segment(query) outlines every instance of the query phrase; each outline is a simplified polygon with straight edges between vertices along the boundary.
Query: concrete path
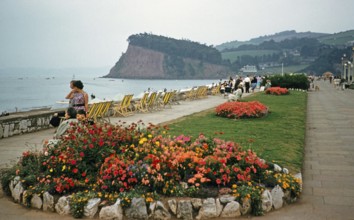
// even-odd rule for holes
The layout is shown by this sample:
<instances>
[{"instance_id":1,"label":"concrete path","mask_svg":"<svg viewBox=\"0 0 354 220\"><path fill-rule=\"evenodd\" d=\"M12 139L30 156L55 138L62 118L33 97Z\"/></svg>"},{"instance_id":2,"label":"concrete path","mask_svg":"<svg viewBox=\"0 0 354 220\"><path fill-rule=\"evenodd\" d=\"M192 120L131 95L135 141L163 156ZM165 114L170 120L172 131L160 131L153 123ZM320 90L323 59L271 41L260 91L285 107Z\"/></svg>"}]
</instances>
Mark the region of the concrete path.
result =
<instances>
[{"instance_id":1,"label":"concrete path","mask_svg":"<svg viewBox=\"0 0 354 220\"><path fill-rule=\"evenodd\" d=\"M315 82L320 87L320 91L309 92L308 101L308 111L305 153L303 172L304 185L301 199L296 203L276 211L269 213L262 217L247 217L247 219L340 219L354 219L354 119L354 90L337 90L327 81ZM125 120L127 123L136 122L141 119L145 122L151 122L156 124L168 121L214 107L226 100L220 97L211 97L207 99L188 102L184 102L169 109L155 113L139 114L125 118L116 118L111 121ZM53 135L54 129L44 131L4 139L0 139L0 167L6 167L9 162L16 160L26 148L39 148L42 140ZM0 220L23 220L46 219L61 220L74 219L69 216L60 216L54 213L48 213L24 208L12 202L0 193Z\"/></svg>"}]
</instances>

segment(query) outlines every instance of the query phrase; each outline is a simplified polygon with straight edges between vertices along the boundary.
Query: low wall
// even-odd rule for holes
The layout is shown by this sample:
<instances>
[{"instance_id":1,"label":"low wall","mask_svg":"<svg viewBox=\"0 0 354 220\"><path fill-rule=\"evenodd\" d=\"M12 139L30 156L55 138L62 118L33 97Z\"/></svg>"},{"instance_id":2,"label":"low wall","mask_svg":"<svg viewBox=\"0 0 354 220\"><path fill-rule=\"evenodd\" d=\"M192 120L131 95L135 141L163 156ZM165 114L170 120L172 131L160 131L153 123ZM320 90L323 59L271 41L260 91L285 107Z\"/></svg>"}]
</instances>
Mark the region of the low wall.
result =
<instances>
[{"instance_id":1,"label":"low wall","mask_svg":"<svg viewBox=\"0 0 354 220\"><path fill-rule=\"evenodd\" d=\"M54 113L59 110L52 111L54 110L36 110L32 111L15 113L11 113L10 115L0 117L0 139L3 138L10 137L14 135L23 134L50 128L51 126L49 123L51 118Z\"/></svg>"}]
</instances>

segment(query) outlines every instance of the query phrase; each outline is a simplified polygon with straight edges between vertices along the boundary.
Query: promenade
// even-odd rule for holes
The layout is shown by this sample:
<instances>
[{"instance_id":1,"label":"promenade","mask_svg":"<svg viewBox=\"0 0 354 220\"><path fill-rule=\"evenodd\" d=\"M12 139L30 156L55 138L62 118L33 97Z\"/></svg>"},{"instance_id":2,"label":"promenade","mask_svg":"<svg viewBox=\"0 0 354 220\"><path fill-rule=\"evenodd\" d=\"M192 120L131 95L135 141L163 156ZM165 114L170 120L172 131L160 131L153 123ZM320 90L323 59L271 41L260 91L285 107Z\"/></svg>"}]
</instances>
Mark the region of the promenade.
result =
<instances>
[{"instance_id":1,"label":"promenade","mask_svg":"<svg viewBox=\"0 0 354 220\"><path fill-rule=\"evenodd\" d=\"M337 90L327 81L318 81L314 83L320 87L320 91L312 91L308 93L307 125L306 134L305 154L303 168L303 193L298 202L269 213L261 217L243 217L239 219L339 219L354 219L354 90ZM156 124L170 121L181 117L212 108L226 101L221 96L210 96L206 99L191 101L184 101L179 105L173 105L171 109L145 114L136 114L126 118L111 118L111 122L123 121L130 123L142 120L146 123L150 122ZM6 167L13 162L27 149L41 149L41 143L43 139L52 137L54 128L43 131L0 139L0 168ZM49 213L25 208L12 202L0 192L0 220L28 220L43 219L64 220L75 219L70 216L60 216L55 213Z\"/></svg>"}]
</instances>

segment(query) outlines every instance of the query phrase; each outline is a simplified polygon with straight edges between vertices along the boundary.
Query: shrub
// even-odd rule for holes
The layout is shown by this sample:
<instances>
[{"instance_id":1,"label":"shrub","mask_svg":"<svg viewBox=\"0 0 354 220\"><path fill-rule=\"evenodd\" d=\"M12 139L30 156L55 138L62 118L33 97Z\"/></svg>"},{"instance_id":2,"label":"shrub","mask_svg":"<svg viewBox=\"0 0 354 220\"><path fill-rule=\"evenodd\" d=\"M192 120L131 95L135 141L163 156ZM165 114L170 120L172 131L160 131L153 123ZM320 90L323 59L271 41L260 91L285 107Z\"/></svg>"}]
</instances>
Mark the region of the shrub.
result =
<instances>
[{"instance_id":1,"label":"shrub","mask_svg":"<svg viewBox=\"0 0 354 220\"><path fill-rule=\"evenodd\" d=\"M286 88L292 88L297 89L308 90L310 86L310 83L306 75L304 74L291 74L293 75L288 74L284 74L283 76L279 74L277 75L273 75L264 79L262 84L264 85L267 79L270 79L271 81L272 86Z\"/></svg>"},{"instance_id":2,"label":"shrub","mask_svg":"<svg viewBox=\"0 0 354 220\"><path fill-rule=\"evenodd\" d=\"M257 101L253 101L251 102L227 102L220 105L216 107L216 115L218 116L225 117L233 119L250 118L259 118L265 116L268 112L268 108L264 105Z\"/></svg>"}]
</instances>

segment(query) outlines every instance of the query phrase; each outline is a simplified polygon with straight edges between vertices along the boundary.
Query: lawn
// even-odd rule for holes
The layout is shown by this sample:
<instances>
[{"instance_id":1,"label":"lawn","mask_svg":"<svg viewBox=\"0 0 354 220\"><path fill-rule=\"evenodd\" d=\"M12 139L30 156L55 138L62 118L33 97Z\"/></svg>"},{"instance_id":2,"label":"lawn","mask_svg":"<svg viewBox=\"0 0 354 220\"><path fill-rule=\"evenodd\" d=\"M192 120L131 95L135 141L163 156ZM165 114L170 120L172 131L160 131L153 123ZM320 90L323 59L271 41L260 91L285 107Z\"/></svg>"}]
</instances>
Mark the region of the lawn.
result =
<instances>
[{"instance_id":1,"label":"lawn","mask_svg":"<svg viewBox=\"0 0 354 220\"><path fill-rule=\"evenodd\" d=\"M169 124L170 134L177 136L181 134L188 135L195 137L202 133L208 137L217 137L226 140L237 142L244 148L251 148L261 157L269 161L275 162L282 166L286 167L293 172L300 172L302 167L304 143L305 143L306 114L307 98L307 93L295 91L291 91L289 95L278 96L268 95L261 92L246 98L244 101L251 101L256 100L264 104L269 107L270 112L266 117L258 119L242 119L236 120L219 117L215 115L215 109L212 109L188 116Z\"/></svg>"}]
</instances>

